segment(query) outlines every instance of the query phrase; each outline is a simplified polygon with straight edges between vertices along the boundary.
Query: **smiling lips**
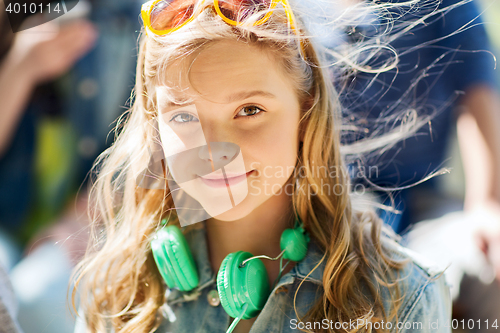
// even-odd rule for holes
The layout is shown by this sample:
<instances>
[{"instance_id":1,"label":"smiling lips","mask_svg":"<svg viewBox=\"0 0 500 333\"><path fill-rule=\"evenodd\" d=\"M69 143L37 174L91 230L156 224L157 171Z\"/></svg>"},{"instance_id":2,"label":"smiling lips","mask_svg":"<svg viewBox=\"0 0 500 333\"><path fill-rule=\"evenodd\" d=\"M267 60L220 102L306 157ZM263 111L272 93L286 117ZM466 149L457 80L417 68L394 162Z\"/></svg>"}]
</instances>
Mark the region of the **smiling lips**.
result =
<instances>
[{"instance_id":1,"label":"smiling lips","mask_svg":"<svg viewBox=\"0 0 500 333\"><path fill-rule=\"evenodd\" d=\"M246 179L254 170L252 170L246 173L238 175L226 173L226 178L224 178L222 174L216 176L214 175L210 175L200 176L200 179L207 185L214 188L220 188L234 185Z\"/></svg>"}]
</instances>

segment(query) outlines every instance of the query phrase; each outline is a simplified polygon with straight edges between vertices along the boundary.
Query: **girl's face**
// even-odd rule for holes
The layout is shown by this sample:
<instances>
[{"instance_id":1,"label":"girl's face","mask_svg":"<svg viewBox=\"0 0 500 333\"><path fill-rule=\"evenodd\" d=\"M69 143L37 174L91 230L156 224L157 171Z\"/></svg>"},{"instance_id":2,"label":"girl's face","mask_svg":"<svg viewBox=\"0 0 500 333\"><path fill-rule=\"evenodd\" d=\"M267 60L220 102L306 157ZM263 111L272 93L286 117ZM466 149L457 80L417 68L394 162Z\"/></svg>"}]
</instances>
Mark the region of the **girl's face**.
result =
<instances>
[{"instance_id":1,"label":"girl's face","mask_svg":"<svg viewBox=\"0 0 500 333\"><path fill-rule=\"evenodd\" d=\"M243 218L273 195L292 194L291 186L283 187L292 174L297 159L299 136L300 103L293 83L286 76L271 55L245 43L233 41L222 41L211 45L200 52L190 64L189 83L180 82L177 67L171 65L166 78L169 95L165 93L165 87L157 87L160 136L170 172L180 188L201 204L209 215L219 220L230 221Z\"/></svg>"}]
</instances>

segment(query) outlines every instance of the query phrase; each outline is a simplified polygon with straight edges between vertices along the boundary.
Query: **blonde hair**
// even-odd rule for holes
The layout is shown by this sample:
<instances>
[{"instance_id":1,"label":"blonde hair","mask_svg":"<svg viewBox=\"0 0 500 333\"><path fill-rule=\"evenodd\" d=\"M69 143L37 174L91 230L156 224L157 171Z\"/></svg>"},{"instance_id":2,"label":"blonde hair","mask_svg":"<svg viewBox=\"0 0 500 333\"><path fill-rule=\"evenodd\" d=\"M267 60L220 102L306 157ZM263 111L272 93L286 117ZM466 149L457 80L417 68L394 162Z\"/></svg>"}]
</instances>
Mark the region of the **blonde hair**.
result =
<instances>
[{"instance_id":1,"label":"blonde hair","mask_svg":"<svg viewBox=\"0 0 500 333\"><path fill-rule=\"evenodd\" d=\"M165 290L151 253L149 241L160 225L160 220L175 207L168 189L144 189L136 185L137 170L145 170L150 157L147 149L158 140L155 128L148 125L156 112L155 86L160 84L168 65L187 57L220 40L234 40L252 45L273 54L296 87L302 104L303 143L299 152L296 168L303 170L303 177L297 177L298 186L320 189L326 184L344 189L339 195L294 191L293 204L305 227L324 252L323 296L303 318L296 312L300 320L319 321L324 318L336 321L345 321L361 319L371 322L396 320L402 296L399 280L393 272L403 268L407 260L394 258L384 244L397 236L384 228L382 222L372 210L359 211L353 207L349 176L343 173L336 177L314 171L315 166L333 166L345 171L344 159L349 153L349 147L340 147L340 134L344 127L340 114L339 100L327 69L332 63L306 33L302 25L300 41L288 27L286 17L282 11L276 10L266 24L258 26L249 25L236 27L226 24L208 7L187 26L167 36L141 36L134 99L131 109L118 120L116 141L98 159L95 164L97 175L91 195L94 205L91 239L85 259L75 268L76 281L72 296L74 306L76 290L80 289L80 302L89 332L103 332L110 324L116 333L151 332L159 326L161 319L159 308L165 303ZM353 145L351 153L355 155L382 148L406 136L410 136L425 120L416 118L386 136L380 136L374 144ZM363 64L352 60L346 65L345 55L339 55L334 63L364 69ZM383 308L382 288L387 288L392 305L390 309ZM302 55L299 50L301 41L306 52ZM385 68L393 66L388 61ZM368 286L368 296L363 286Z\"/></svg>"}]
</instances>

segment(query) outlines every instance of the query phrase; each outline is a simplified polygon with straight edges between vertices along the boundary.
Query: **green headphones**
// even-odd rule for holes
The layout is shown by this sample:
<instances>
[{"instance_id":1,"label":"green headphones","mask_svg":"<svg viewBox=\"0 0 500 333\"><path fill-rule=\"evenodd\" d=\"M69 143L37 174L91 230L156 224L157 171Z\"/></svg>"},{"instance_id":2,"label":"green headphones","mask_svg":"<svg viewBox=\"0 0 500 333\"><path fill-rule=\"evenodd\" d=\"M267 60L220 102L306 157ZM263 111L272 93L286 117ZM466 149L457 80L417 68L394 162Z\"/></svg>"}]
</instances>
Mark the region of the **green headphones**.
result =
<instances>
[{"instance_id":1,"label":"green headphones","mask_svg":"<svg viewBox=\"0 0 500 333\"><path fill-rule=\"evenodd\" d=\"M239 251L227 255L221 265L217 275L217 288L222 306L229 316L238 319L233 322L233 328L240 319L249 319L255 317L263 307L270 293L267 272L262 261L255 258L248 252ZM152 252L159 271L169 288L176 288L182 291L190 291L199 285L199 279L194 259L184 236L178 227L172 225L163 228L157 232L151 243ZM295 220L295 229L285 229L281 236L280 245L284 259L297 262L303 260L307 252L307 248L310 238L304 229L301 221Z\"/></svg>"}]
</instances>

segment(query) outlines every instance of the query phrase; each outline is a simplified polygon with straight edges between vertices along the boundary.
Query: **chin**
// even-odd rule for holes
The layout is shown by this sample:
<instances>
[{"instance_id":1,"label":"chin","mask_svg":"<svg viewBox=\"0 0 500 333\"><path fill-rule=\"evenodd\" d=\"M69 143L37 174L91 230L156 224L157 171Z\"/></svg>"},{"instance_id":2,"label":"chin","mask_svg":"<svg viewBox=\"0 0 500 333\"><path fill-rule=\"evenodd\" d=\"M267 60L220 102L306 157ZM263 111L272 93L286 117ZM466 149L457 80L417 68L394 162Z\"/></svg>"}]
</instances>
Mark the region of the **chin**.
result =
<instances>
[{"instance_id":1,"label":"chin","mask_svg":"<svg viewBox=\"0 0 500 333\"><path fill-rule=\"evenodd\" d=\"M253 210L261 205L265 201L265 199L253 197L249 195L249 196L239 204L232 208L221 213L217 215L213 215L208 211L207 211L213 218L217 220L230 222L239 220L245 217L250 214Z\"/></svg>"}]
</instances>

